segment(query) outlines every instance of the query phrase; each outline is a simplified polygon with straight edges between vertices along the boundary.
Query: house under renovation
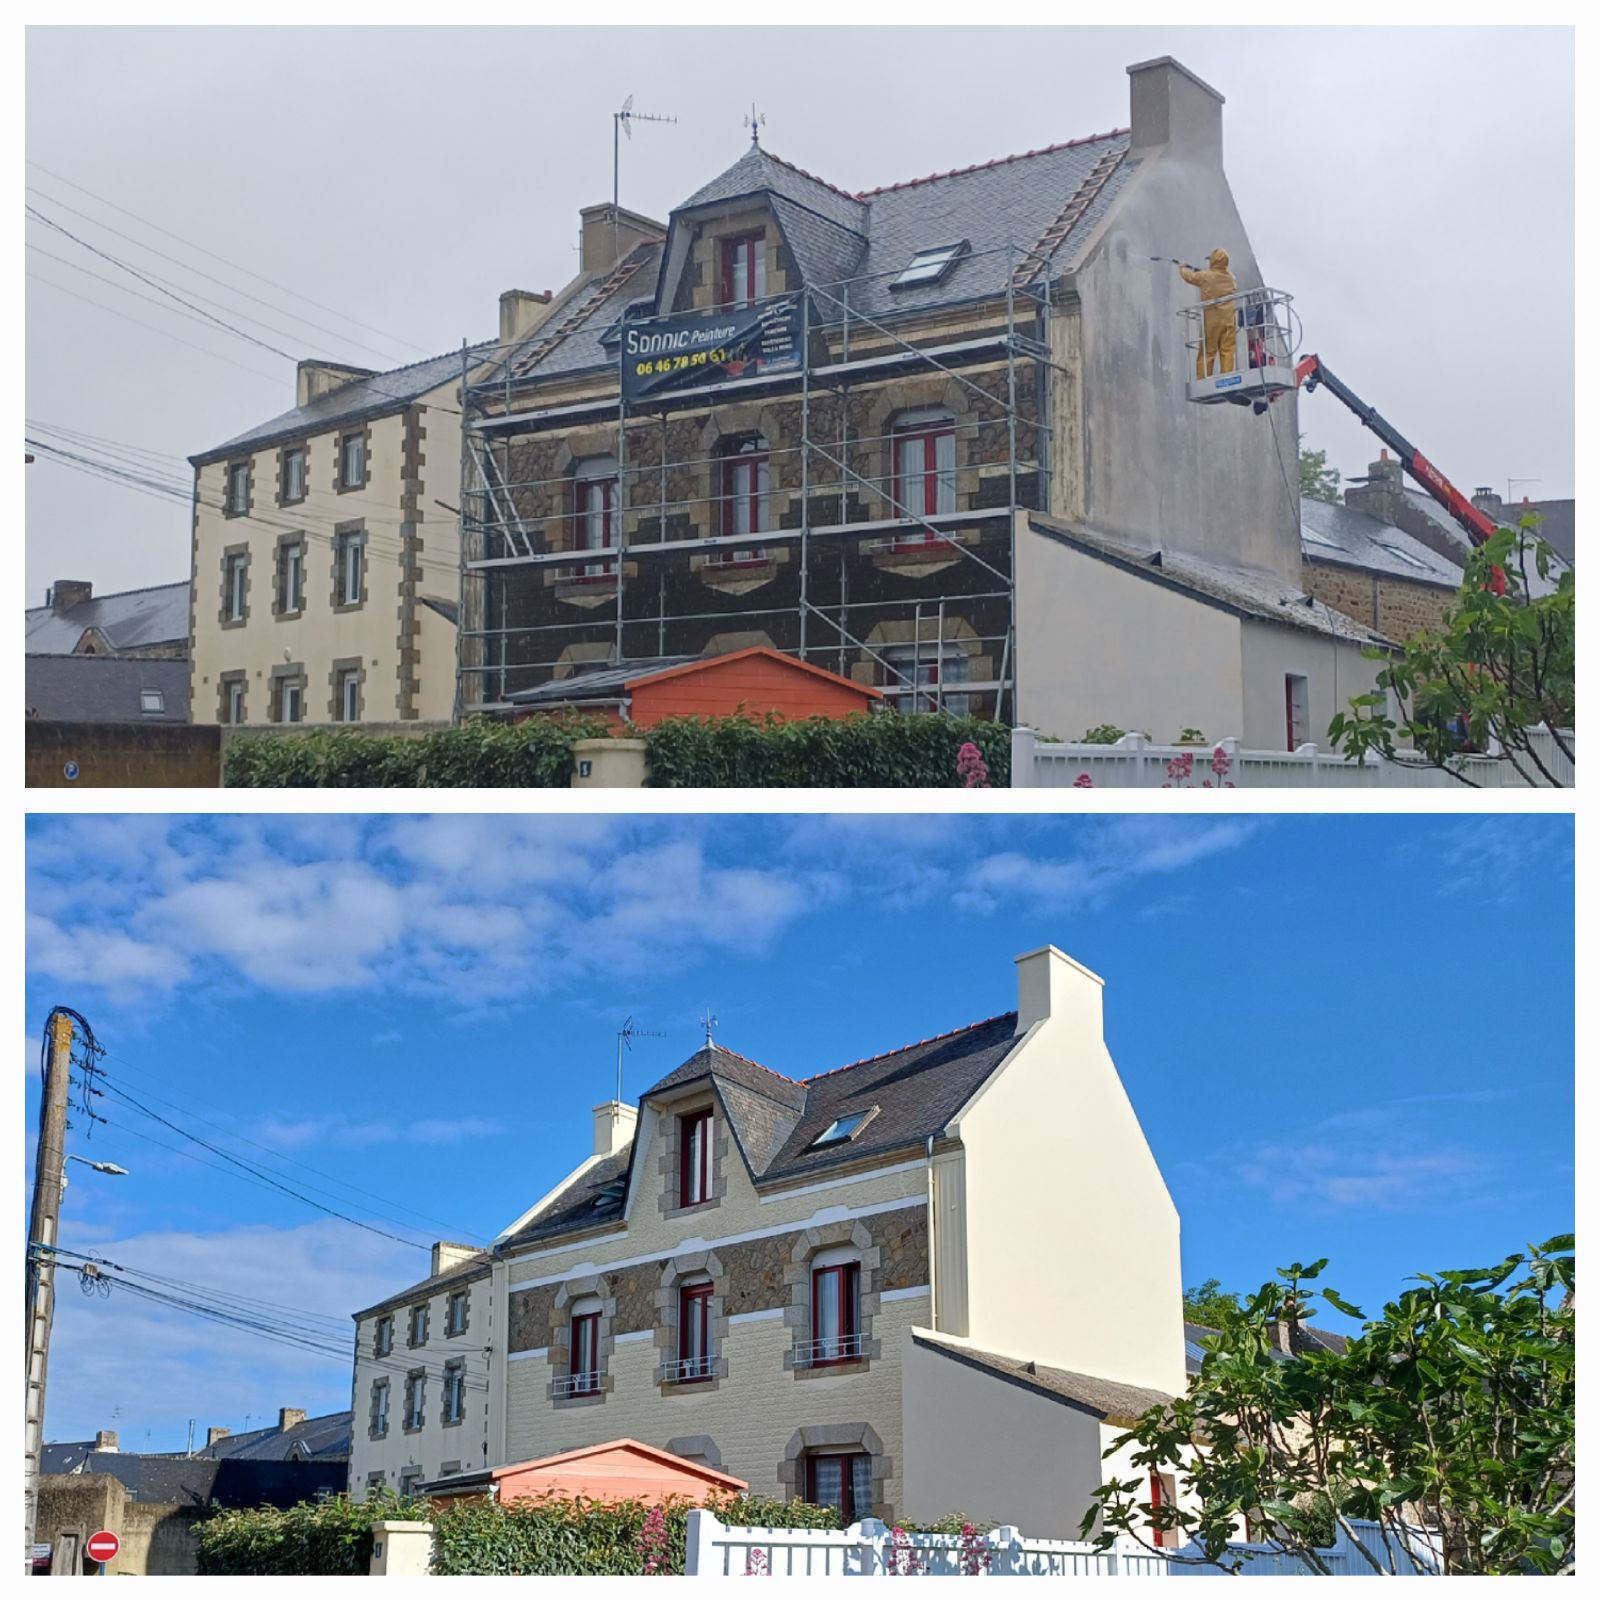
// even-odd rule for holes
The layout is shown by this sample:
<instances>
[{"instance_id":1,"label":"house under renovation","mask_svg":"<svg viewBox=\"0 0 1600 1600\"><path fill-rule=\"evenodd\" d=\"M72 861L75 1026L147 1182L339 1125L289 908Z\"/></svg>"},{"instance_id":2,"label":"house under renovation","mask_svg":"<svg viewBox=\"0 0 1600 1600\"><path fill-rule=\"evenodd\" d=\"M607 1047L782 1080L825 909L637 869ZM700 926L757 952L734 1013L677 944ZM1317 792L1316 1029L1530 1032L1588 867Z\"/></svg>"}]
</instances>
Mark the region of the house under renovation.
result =
<instances>
[{"instance_id":1,"label":"house under renovation","mask_svg":"<svg viewBox=\"0 0 1600 1600\"><path fill-rule=\"evenodd\" d=\"M557 296L505 295L496 358L464 376L460 712L513 713L578 675L769 646L879 691L895 707L990 716L1068 738L1107 721L1169 739L1185 726L1273 747L1314 732L1377 671L1361 654L1383 636L1307 595L1302 575L1293 354L1277 323L1239 340L1239 370L1194 373L1197 293L1173 262L1225 251L1237 287L1277 317L1222 170L1222 97L1169 57L1131 66L1129 127L865 192L848 192L755 144L660 223L607 204L584 211L580 275ZM1271 405L1195 404L1196 390L1247 382L1273 391Z\"/></svg>"}]
</instances>

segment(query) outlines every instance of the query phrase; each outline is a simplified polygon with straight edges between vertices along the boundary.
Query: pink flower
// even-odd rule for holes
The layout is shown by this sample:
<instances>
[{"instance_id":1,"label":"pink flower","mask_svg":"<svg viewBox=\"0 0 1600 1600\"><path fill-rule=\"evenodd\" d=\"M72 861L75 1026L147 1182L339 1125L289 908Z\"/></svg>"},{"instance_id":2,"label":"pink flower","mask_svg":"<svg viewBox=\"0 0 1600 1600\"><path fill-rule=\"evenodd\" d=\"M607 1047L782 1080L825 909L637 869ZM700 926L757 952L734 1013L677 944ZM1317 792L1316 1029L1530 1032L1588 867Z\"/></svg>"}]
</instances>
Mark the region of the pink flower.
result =
<instances>
[{"instance_id":1,"label":"pink flower","mask_svg":"<svg viewBox=\"0 0 1600 1600\"><path fill-rule=\"evenodd\" d=\"M966 787L990 787L990 775L980 750L974 742L968 740L958 749L957 774Z\"/></svg>"},{"instance_id":2,"label":"pink flower","mask_svg":"<svg viewBox=\"0 0 1600 1600\"><path fill-rule=\"evenodd\" d=\"M1167 777L1173 783L1186 782L1193 774L1193 754L1185 750L1167 762Z\"/></svg>"},{"instance_id":3,"label":"pink flower","mask_svg":"<svg viewBox=\"0 0 1600 1600\"><path fill-rule=\"evenodd\" d=\"M1220 778L1225 777L1231 768L1231 758L1223 747L1219 746L1213 752L1211 767L1215 775Z\"/></svg>"},{"instance_id":4,"label":"pink flower","mask_svg":"<svg viewBox=\"0 0 1600 1600\"><path fill-rule=\"evenodd\" d=\"M643 1520L635 1542L636 1551L642 1558L642 1575L670 1575L672 1571L670 1560L670 1541L664 1512L659 1505L651 1508Z\"/></svg>"},{"instance_id":5,"label":"pink flower","mask_svg":"<svg viewBox=\"0 0 1600 1600\"><path fill-rule=\"evenodd\" d=\"M1089 773L1082 771L1074 781L1072 786L1078 788L1092 788L1094 784L1093 780Z\"/></svg>"},{"instance_id":6,"label":"pink flower","mask_svg":"<svg viewBox=\"0 0 1600 1600\"><path fill-rule=\"evenodd\" d=\"M961 1575L974 1576L988 1572L994 1554L973 1524L964 1523L961 1532Z\"/></svg>"},{"instance_id":7,"label":"pink flower","mask_svg":"<svg viewBox=\"0 0 1600 1600\"><path fill-rule=\"evenodd\" d=\"M766 1551L758 1548L752 1548L747 1555L746 1576L770 1576L771 1574Z\"/></svg>"},{"instance_id":8,"label":"pink flower","mask_svg":"<svg viewBox=\"0 0 1600 1600\"><path fill-rule=\"evenodd\" d=\"M920 1575L924 1570L924 1564L913 1546L909 1535L904 1528L897 1526L891 1532L891 1548L886 1565L886 1575L899 1575L903 1576Z\"/></svg>"}]
</instances>

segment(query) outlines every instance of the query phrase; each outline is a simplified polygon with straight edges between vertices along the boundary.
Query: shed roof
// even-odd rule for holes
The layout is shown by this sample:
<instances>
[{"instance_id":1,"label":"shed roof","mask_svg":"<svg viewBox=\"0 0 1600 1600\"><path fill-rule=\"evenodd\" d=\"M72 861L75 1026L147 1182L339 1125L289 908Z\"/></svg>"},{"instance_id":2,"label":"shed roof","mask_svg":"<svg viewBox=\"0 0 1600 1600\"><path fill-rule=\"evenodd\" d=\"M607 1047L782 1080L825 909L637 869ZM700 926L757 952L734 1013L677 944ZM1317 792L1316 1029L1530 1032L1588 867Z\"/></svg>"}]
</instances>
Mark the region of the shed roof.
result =
<instances>
[{"instance_id":1,"label":"shed roof","mask_svg":"<svg viewBox=\"0 0 1600 1600\"><path fill-rule=\"evenodd\" d=\"M563 1478L581 1478L588 1488L594 1485L593 1468L621 1468L622 1482L638 1476L662 1479L664 1486L694 1479L709 1493L739 1494L748 1489L748 1481L631 1438L623 1438L590 1445L546 1457L450 1475L421 1485L422 1493L445 1495L473 1491L522 1479L547 1479L558 1489Z\"/></svg>"}]
</instances>

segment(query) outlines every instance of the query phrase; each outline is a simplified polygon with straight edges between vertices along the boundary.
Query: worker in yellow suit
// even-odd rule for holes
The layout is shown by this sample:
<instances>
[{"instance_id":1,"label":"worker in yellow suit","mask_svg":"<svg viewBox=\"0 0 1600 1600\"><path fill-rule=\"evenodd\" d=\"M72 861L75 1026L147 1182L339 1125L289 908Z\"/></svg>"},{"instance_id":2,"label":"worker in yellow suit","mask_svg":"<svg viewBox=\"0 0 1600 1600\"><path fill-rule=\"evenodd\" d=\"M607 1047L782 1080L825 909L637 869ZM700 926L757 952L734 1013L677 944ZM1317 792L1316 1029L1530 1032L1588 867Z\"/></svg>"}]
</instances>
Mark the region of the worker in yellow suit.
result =
<instances>
[{"instance_id":1,"label":"worker in yellow suit","mask_svg":"<svg viewBox=\"0 0 1600 1600\"><path fill-rule=\"evenodd\" d=\"M1203 378L1215 371L1230 373L1235 370L1236 333L1235 307L1231 304L1218 305L1206 304L1203 316L1204 336L1203 349L1197 350L1196 377ZM1198 288L1204 302L1213 302L1235 294L1236 282L1229 269L1228 252L1219 248L1210 253L1207 270L1180 265L1180 273L1184 280Z\"/></svg>"}]
</instances>

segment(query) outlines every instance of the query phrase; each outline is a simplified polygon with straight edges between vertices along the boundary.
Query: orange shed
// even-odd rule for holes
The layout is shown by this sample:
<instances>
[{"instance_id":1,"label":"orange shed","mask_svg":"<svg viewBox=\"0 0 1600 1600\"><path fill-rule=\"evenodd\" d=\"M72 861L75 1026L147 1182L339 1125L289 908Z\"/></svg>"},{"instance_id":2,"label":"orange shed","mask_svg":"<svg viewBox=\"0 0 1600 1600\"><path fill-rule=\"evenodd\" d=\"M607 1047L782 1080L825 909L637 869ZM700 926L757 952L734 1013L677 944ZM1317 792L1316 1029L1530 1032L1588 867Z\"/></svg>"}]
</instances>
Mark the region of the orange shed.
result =
<instances>
[{"instance_id":1,"label":"orange shed","mask_svg":"<svg viewBox=\"0 0 1600 1600\"><path fill-rule=\"evenodd\" d=\"M789 721L819 716L837 718L868 711L883 700L883 692L769 647L753 647L715 657L667 658L621 666L600 666L506 696L516 719L568 707L605 718L616 735L654 726L667 717L775 714Z\"/></svg>"},{"instance_id":2,"label":"orange shed","mask_svg":"<svg viewBox=\"0 0 1600 1600\"><path fill-rule=\"evenodd\" d=\"M749 1487L745 1481L632 1439L621 1439L544 1458L454 1476L421 1486L436 1504L466 1498L494 1498L507 1502L551 1496L605 1501L638 1500L652 1505L674 1498L701 1501L711 1494L740 1494Z\"/></svg>"},{"instance_id":3,"label":"orange shed","mask_svg":"<svg viewBox=\"0 0 1600 1600\"><path fill-rule=\"evenodd\" d=\"M648 728L670 716L722 716L743 712L757 718L771 712L791 721L816 716L839 718L866 711L883 698L880 691L768 647L754 647L642 674L625 683L630 702L629 720L637 727Z\"/></svg>"}]
</instances>

